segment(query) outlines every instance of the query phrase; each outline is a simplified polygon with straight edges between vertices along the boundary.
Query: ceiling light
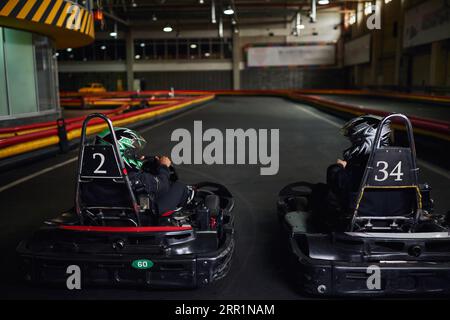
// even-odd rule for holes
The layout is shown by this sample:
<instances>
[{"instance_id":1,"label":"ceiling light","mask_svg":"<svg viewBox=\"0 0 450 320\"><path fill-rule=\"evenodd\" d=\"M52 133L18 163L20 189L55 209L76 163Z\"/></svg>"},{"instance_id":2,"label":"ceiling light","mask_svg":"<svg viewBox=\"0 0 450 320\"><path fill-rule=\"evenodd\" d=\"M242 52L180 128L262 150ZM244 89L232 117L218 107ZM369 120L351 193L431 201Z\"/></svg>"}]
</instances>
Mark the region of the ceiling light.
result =
<instances>
[{"instance_id":1,"label":"ceiling light","mask_svg":"<svg viewBox=\"0 0 450 320\"><path fill-rule=\"evenodd\" d=\"M196 49L197 48L197 44L193 43L194 44L190 44L190 48L192 49Z\"/></svg>"},{"instance_id":2,"label":"ceiling light","mask_svg":"<svg viewBox=\"0 0 450 320\"><path fill-rule=\"evenodd\" d=\"M135 59L138 60L142 57L139 55L135 55Z\"/></svg>"},{"instance_id":3,"label":"ceiling light","mask_svg":"<svg viewBox=\"0 0 450 320\"><path fill-rule=\"evenodd\" d=\"M68 52L72 52L72 48L67 48L66 51Z\"/></svg>"},{"instance_id":4,"label":"ceiling light","mask_svg":"<svg viewBox=\"0 0 450 320\"><path fill-rule=\"evenodd\" d=\"M204 0L199 0L199 4L204 4Z\"/></svg>"},{"instance_id":5,"label":"ceiling light","mask_svg":"<svg viewBox=\"0 0 450 320\"><path fill-rule=\"evenodd\" d=\"M106 46L104 45L103 45L99 48L102 50L106 50Z\"/></svg>"},{"instance_id":6,"label":"ceiling light","mask_svg":"<svg viewBox=\"0 0 450 320\"><path fill-rule=\"evenodd\" d=\"M152 16L152 21L157 21L157 17L154 13Z\"/></svg>"},{"instance_id":7,"label":"ceiling light","mask_svg":"<svg viewBox=\"0 0 450 320\"><path fill-rule=\"evenodd\" d=\"M232 26L233 25L236 25L236 20L233 18L231 21Z\"/></svg>"},{"instance_id":8,"label":"ceiling light","mask_svg":"<svg viewBox=\"0 0 450 320\"><path fill-rule=\"evenodd\" d=\"M164 32L168 32L168 33L173 31L173 29L170 25L166 25L163 29Z\"/></svg>"},{"instance_id":9,"label":"ceiling light","mask_svg":"<svg viewBox=\"0 0 450 320\"><path fill-rule=\"evenodd\" d=\"M140 47L145 47L145 43L140 43Z\"/></svg>"},{"instance_id":10,"label":"ceiling light","mask_svg":"<svg viewBox=\"0 0 450 320\"><path fill-rule=\"evenodd\" d=\"M117 38L117 32L113 31L114 32L110 32L110 36L115 38L116 36Z\"/></svg>"},{"instance_id":11,"label":"ceiling light","mask_svg":"<svg viewBox=\"0 0 450 320\"><path fill-rule=\"evenodd\" d=\"M329 4L329 0L318 0L318 4L321 5L328 5Z\"/></svg>"},{"instance_id":12,"label":"ceiling light","mask_svg":"<svg viewBox=\"0 0 450 320\"><path fill-rule=\"evenodd\" d=\"M137 7L137 3L133 0L132 3L132 7Z\"/></svg>"},{"instance_id":13,"label":"ceiling light","mask_svg":"<svg viewBox=\"0 0 450 320\"><path fill-rule=\"evenodd\" d=\"M210 55L210 53L209 52L205 52L204 55L205 57L209 57Z\"/></svg>"},{"instance_id":14,"label":"ceiling light","mask_svg":"<svg viewBox=\"0 0 450 320\"><path fill-rule=\"evenodd\" d=\"M228 7L224 9L223 13L226 15L233 15L234 13L234 11L231 6L228 6Z\"/></svg>"}]
</instances>

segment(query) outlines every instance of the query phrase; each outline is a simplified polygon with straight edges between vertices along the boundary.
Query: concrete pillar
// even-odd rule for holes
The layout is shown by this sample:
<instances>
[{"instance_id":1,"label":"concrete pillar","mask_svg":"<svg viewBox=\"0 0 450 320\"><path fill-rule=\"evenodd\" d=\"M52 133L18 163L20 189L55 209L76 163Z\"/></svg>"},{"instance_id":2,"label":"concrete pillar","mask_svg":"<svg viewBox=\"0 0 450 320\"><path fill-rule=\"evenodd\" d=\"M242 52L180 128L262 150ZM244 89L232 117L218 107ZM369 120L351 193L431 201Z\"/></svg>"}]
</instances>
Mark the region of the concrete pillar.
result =
<instances>
[{"instance_id":1,"label":"concrete pillar","mask_svg":"<svg viewBox=\"0 0 450 320\"><path fill-rule=\"evenodd\" d=\"M233 89L238 91L241 87L240 80L240 67L241 55L240 40L239 33L237 33L233 32L232 42L233 46L232 61L232 68L233 78L232 76L233 84Z\"/></svg>"},{"instance_id":2,"label":"concrete pillar","mask_svg":"<svg viewBox=\"0 0 450 320\"><path fill-rule=\"evenodd\" d=\"M375 86L380 85L378 77L381 73L379 69L380 67L380 60L382 52L383 40L383 35L382 31L377 29L373 29L372 32L371 60L370 80L370 84ZM383 2L378 0L376 2L377 9L376 14L380 15L378 18L382 20L382 16L381 16Z\"/></svg>"},{"instance_id":3,"label":"concrete pillar","mask_svg":"<svg viewBox=\"0 0 450 320\"><path fill-rule=\"evenodd\" d=\"M404 6L405 0L398 0L398 2L391 2L392 5L397 5L397 7L391 10L397 9L398 14L397 27L397 39L396 43L395 62L395 66L394 83L398 86L402 86L402 65L403 45L403 41L404 19Z\"/></svg>"},{"instance_id":4,"label":"concrete pillar","mask_svg":"<svg viewBox=\"0 0 450 320\"><path fill-rule=\"evenodd\" d=\"M127 90L131 91L133 90L134 78L134 72L133 68L135 52L134 54L134 40L131 31L128 31L126 35L126 70L127 76L126 74L127 82Z\"/></svg>"},{"instance_id":5,"label":"concrete pillar","mask_svg":"<svg viewBox=\"0 0 450 320\"><path fill-rule=\"evenodd\" d=\"M442 42L433 42L431 45L430 69L430 86L441 86L445 85L446 79L446 71L447 67L446 62L446 58L447 52L443 49Z\"/></svg>"}]
</instances>

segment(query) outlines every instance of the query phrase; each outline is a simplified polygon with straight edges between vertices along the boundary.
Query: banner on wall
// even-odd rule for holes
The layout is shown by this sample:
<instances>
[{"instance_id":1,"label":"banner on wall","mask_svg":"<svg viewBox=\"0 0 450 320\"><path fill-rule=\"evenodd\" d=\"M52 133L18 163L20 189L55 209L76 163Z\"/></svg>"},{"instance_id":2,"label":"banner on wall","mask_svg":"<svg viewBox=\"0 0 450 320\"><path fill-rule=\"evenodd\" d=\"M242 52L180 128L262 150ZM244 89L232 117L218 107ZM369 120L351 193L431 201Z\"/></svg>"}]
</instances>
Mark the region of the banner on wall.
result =
<instances>
[{"instance_id":1,"label":"banner on wall","mask_svg":"<svg viewBox=\"0 0 450 320\"><path fill-rule=\"evenodd\" d=\"M405 20L403 42L403 48L410 47L450 38L450 0L429 0L422 4L408 10L405 14Z\"/></svg>"},{"instance_id":2,"label":"banner on wall","mask_svg":"<svg viewBox=\"0 0 450 320\"><path fill-rule=\"evenodd\" d=\"M344 65L348 66L366 63L370 63L371 51L371 33L361 37L345 43L344 50Z\"/></svg>"},{"instance_id":3,"label":"banner on wall","mask_svg":"<svg viewBox=\"0 0 450 320\"><path fill-rule=\"evenodd\" d=\"M302 66L325 65L335 65L335 45L330 45L312 45L290 46L257 47L252 47L247 50L247 59L249 67L287 66Z\"/></svg>"}]
</instances>

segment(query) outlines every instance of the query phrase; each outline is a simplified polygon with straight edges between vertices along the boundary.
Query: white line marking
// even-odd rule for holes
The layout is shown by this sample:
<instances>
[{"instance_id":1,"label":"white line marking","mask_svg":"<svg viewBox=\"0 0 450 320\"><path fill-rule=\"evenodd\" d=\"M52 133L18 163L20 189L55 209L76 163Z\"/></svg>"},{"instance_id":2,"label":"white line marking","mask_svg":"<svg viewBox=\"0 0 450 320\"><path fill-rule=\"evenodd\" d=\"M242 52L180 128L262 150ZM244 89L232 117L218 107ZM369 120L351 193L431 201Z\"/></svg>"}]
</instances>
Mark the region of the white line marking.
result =
<instances>
[{"instance_id":1,"label":"white line marking","mask_svg":"<svg viewBox=\"0 0 450 320\"><path fill-rule=\"evenodd\" d=\"M54 170L76 161L79 157L75 157L68 160L50 167L44 169L10 183L1 187L0 188L0 193L18 185L37 177ZM204 105L182 113L174 117L169 118L144 129L139 132L146 132L162 125L173 120L175 120L181 117L203 108L208 105Z\"/></svg>"},{"instance_id":2,"label":"white line marking","mask_svg":"<svg viewBox=\"0 0 450 320\"><path fill-rule=\"evenodd\" d=\"M34 173L23 178L19 179L4 186L0 187L0 192L2 192L9 189L22 183L49 172L66 165L70 163L75 162L78 158L79 157L75 157L63 162Z\"/></svg>"},{"instance_id":3,"label":"white line marking","mask_svg":"<svg viewBox=\"0 0 450 320\"><path fill-rule=\"evenodd\" d=\"M305 107L300 105L296 105L297 108L302 110L303 112L307 113L312 116L326 122L335 127L341 128L342 126L342 124L341 124L336 121L334 121L318 114L310 110Z\"/></svg>"},{"instance_id":4,"label":"white line marking","mask_svg":"<svg viewBox=\"0 0 450 320\"><path fill-rule=\"evenodd\" d=\"M431 171L445 178L450 179L450 172L437 166L423 160L417 159L417 162L420 167L423 167L430 171ZM341 128L342 126L341 124L337 122L322 116L304 106L300 105L296 105L297 108L310 115L314 117L324 121L330 124L335 127Z\"/></svg>"},{"instance_id":5,"label":"white line marking","mask_svg":"<svg viewBox=\"0 0 450 320\"><path fill-rule=\"evenodd\" d=\"M450 180L450 172L437 166L428 162L418 159L417 158L417 162L420 167L423 167L429 170L446 178Z\"/></svg>"}]
</instances>

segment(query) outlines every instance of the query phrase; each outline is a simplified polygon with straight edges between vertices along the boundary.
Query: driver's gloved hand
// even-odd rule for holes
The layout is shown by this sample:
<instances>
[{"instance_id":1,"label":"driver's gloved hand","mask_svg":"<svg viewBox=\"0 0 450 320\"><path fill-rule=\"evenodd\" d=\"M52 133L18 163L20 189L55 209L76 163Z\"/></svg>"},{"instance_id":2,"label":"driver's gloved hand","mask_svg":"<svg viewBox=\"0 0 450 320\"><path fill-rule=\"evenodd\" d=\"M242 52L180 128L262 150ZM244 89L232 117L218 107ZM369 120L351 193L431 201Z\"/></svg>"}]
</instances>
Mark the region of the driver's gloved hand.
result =
<instances>
[{"instance_id":1,"label":"driver's gloved hand","mask_svg":"<svg viewBox=\"0 0 450 320\"><path fill-rule=\"evenodd\" d=\"M159 162L155 156L146 156L144 160L143 159L143 164L141 168L144 172L147 172L151 174L155 175L158 173L158 169L160 165Z\"/></svg>"}]
</instances>

